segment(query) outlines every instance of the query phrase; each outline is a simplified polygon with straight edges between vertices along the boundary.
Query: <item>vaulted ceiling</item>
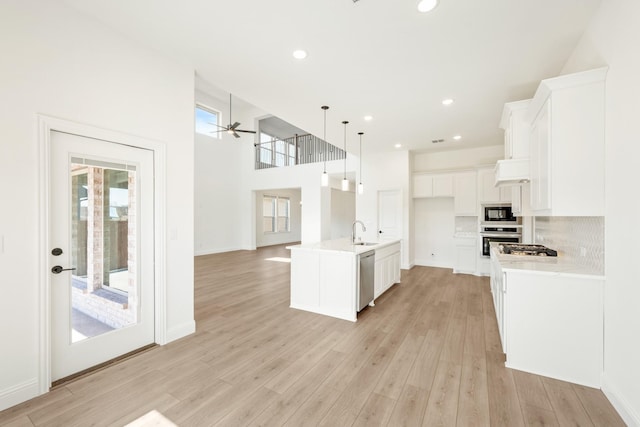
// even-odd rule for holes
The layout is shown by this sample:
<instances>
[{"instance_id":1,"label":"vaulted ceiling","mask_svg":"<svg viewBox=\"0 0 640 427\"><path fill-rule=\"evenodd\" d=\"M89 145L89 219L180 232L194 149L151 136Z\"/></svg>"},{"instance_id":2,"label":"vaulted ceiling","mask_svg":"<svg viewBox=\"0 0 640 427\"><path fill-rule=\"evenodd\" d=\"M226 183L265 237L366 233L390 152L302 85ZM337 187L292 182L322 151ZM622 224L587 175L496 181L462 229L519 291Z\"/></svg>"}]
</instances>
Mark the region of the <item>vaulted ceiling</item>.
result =
<instances>
[{"instance_id":1,"label":"vaulted ceiling","mask_svg":"<svg viewBox=\"0 0 640 427\"><path fill-rule=\"evenodd\" d=\"M394 144L416 151L451 149L499 144L503 140L498 124L504 103L531 97L541 79L558 75L599 4L601 0L441 0L435 10L426 14L417 12L416 0L317 0L180 0L60 0L103 22L129 37L193 68L201 79L305 130L322 136L322 105L329 105L327 133L329 142L340 142L342 138L342 120L349 120L349 149L356 148L356 132L364 131L368 150L394 150ZM302 48L309 53L305 60L293 59L292 51ZM451 106L441 105L444 98L455 99ZM433 139L445 139L442 144L432 144ZM364 115L373 115L373 120L365 122ZM451 139L455 135L463 136L458 142Z\"/></svg>"}]
</instances>

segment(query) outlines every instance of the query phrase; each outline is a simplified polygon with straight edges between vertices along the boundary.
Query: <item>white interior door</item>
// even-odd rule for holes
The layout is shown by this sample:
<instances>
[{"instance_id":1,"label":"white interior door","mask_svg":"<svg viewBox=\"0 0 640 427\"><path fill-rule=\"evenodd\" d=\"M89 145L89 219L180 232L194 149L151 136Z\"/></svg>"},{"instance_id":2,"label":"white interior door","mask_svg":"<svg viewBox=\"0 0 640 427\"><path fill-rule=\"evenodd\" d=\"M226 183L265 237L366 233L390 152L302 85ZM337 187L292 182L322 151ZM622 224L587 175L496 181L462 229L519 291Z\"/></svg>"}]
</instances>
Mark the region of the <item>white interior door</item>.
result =
<instances>
[{"instance_id":1,"label":"white interior door","mask_svg":"<svg viewBox=\"0 0 640 427\"><path fill-rule=\"evenodd\" d=\"M58 380L154 342L154 327L153 156L152 151L75 135L51 131L49 181L50 189L49 218L51 313L51 365L52 381Z\"/></svg>"},{"instance_id":2,"label":"white interior door","mask_svg":"<svg viewBox=\"0 0 640 427\"><path fill-rule=\"evenodd\" d=\"M389 238L402 238L402 207L401 190L387 190L385 191L378 191L378 230L380 237Z\"/></svg>"}]
</instances>

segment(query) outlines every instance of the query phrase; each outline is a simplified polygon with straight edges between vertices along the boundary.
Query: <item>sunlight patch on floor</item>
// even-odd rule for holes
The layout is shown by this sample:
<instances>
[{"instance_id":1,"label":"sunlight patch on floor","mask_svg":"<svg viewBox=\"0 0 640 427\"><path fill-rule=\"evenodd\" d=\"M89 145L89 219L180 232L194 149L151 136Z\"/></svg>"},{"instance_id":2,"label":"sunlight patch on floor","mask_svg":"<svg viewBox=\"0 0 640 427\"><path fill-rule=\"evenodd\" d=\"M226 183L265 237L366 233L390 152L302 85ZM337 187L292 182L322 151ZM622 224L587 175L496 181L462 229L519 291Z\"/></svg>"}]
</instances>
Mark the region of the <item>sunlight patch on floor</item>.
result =
<instances>
[{"instance_id":1,"label":"sunlight patch on floor","mask_svg":"<svg viewBox=\"0 0 640 427\"><path fill-rule=\"evenodd\" d=\"M146 414L126 425L125 427L149 427L153 426L158 427L177 427L177 425L172 422L156 410L152 410Z\"/></svg>"},{"instance_id":2,"label":"sunlight patch on floor","mask_svg":"<svg viewBox=\"0 0 640 427\"><path fill-rule=\"evenodd\" d=\"M278 262L291 263L291 258L279 257L274 257L270 258L266 258L265 261L273 261Z\"/></svg>"}]
</instances>

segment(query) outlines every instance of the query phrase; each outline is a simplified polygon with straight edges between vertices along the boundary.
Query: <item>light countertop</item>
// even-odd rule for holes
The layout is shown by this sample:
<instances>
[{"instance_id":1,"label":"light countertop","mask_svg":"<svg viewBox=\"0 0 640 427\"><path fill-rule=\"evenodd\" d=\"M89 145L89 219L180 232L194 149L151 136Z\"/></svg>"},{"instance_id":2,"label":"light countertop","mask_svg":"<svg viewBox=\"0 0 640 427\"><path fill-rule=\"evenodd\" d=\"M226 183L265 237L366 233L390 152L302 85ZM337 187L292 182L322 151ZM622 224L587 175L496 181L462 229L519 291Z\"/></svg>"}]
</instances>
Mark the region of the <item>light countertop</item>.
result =
<instances>
[{"instance_id":1,"label":"light countertop","mask_svg":"<svg viewBox=\"0 0 640 427\"><path fill-rule=\"evenodd\" d=\"M353 245L350 238L341 238L343 239L328 240L314 243L294 245L285 247L288 249L297 250L324 251L346 253L350 253L355 255L370 251L379 249L400 242L402 239L381 239L370 242L376 244L372 245Z\"/></svg>"},{"instance_id":2,"label":"light countertop","mask_svg":"<svg viewBox=\"0 0 640 427\"><path fill-rule=\"evenodd\" d=\"M499 254L497 246L498 242L491 242L491 259L497 259L504 271L522 271L533 272L543 274L565 274L574 276L585 277L596 279L605 279L604 272L589 266L581 265L566 257L562 252L558 252L558 257L543 257L520 255L513 255Z\"/></svg>"}]
</instances>

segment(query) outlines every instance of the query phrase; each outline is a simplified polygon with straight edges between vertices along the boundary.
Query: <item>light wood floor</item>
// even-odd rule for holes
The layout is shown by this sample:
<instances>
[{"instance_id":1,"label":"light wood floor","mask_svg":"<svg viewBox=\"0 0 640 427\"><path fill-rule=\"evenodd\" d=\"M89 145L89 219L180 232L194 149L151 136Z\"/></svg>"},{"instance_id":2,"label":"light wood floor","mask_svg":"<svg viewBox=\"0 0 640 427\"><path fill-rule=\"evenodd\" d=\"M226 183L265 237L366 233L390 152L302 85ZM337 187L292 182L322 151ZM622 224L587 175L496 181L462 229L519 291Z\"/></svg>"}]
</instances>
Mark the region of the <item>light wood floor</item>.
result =
<instances>
[{"instance_id":1,"label":"light wood floor","mask_svg":"<svg viewBox=\"0 0 640 427\"><path fill-rule=\"evenodd\" d=\"M512 370L505 368L487 278L451 274L451 270L419 267L402 273L402 281L377 300L376 306L361 313L356 324L288 308L290 264L265 259L290 256L283 246L198 257L195 261L197 334L149 351L61 387L40 397L0 413L0 425L24 426L123 425L154 409L180 426L282 426L322 425L327 426L423 425L430 426L620 426L624 425L601 391Z\"/></svg>"}]
</instances>

